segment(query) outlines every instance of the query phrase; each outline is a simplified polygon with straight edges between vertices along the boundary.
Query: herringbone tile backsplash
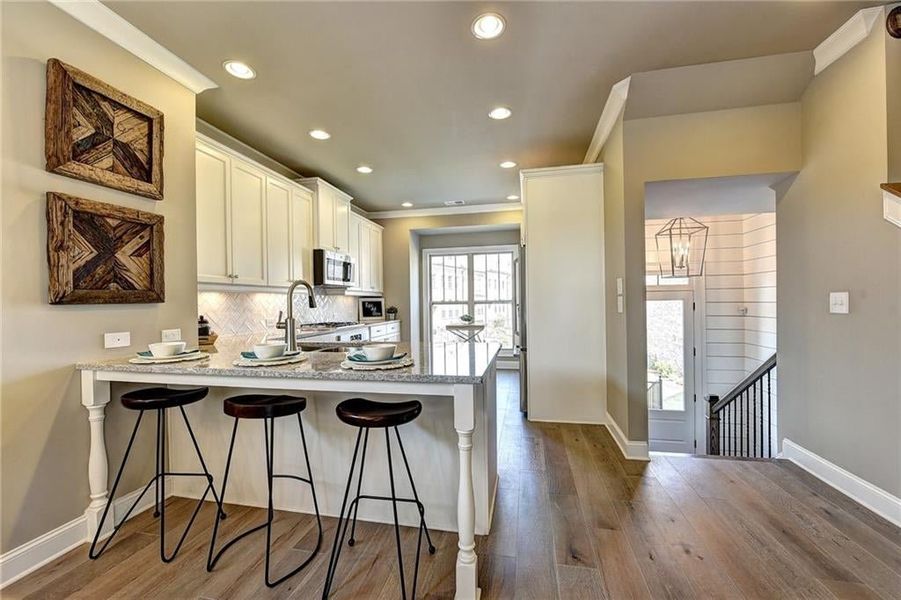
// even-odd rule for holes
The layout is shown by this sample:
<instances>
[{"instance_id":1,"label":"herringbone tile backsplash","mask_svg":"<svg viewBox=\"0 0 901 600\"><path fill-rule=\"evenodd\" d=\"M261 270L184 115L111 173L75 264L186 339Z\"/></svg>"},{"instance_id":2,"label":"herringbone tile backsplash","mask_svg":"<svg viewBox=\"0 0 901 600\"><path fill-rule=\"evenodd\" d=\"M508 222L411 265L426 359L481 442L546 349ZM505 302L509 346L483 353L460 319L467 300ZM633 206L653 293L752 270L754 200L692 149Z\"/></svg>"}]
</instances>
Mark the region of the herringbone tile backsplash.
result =
<instances>
[{"instance_id":1,"label":"herringbone tile backsplash","mask_svg":"<svg viewBox=\"0 0 901 600\"><path fill-rule=\"evenodd\" d=\"M239 335L267 331L263 319L276 320L279 311L285 311L285 293L231 292L219 292L205 291L198 293L198 306L199 314L203 315L210 321L213 331L220 335ZM330 321L357 321L357 299L349 296L316 294L317 309L309 309L305 293L297 293L294 299L294 313L298 323L306 323Z\"/></svg>"}]
</instances>

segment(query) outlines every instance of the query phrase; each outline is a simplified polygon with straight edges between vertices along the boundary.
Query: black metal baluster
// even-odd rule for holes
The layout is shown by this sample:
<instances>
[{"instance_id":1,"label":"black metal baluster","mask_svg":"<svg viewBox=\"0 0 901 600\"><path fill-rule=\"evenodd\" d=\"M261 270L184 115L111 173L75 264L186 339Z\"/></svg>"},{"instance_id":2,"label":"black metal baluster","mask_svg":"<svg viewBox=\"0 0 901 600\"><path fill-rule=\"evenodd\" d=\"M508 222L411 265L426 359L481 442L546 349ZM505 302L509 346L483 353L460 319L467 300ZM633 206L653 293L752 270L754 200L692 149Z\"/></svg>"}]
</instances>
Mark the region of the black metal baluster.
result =
<instances>
[{"instance_id":1,"label":"black metal baluster","mask_svg":"<svg viewBox=\"0 0 901 600\"><path fill-rule=\"evenodd\" d=\"M767 371L767 407L768 447L768 457L772 458L772 438L771 411L771 390L770 383L771 371Z\"/></svg>"},{"instance_id":2,"label":"black metal baluster","mask_svg":"<svg viewBox=\"0 0 901 600\"><path fill-rule=\"evenodd\" d=\"M756 408L757 400L757 384L756 380L752 386L752 424L753 440L752 455L756 457L757 455L757 430L758 426L757 421L757 412Z\"/></svg>"}]
</instances>

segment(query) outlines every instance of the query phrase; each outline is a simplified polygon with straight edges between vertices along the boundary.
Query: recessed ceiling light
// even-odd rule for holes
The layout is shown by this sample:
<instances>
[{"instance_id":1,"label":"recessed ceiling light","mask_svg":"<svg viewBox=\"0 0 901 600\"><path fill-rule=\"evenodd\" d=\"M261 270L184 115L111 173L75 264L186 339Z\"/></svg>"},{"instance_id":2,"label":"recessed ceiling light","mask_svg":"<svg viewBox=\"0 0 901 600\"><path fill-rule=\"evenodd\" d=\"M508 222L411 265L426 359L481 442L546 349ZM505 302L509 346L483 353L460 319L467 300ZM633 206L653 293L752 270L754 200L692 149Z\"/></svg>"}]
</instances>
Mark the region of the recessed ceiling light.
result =
<instances>
[{"instance_id":1,"label":"recessed ceiling light","mask_svg":"<svg viewBox=\"0 0 901 600\"><path fill-rule=\"evenodd\" d=\"M404 202L400 205L403 207L406 208L410 208L414 205L410 202Z\"/></svg>"},{"instance_id":2,"label":"recessed ceiling light","mask_svg":"<svg viewBox=\"0 0 901 600\"><path fill-rule=\"evenodd\" d=\"M223 63L223 66L228 73L237 78L247 80L255 78L256 74L254 70L250 66L243 62L235 60L228 60Z\"/></svg>"},{"instance_id":3,"label":"recessed ceiling light","mask_svg":"<svg viewBox=\"0 0 901 600\"><path fill-rule=\"evenodd\" d=\"M363 174L369 174L373 172L372 168L366 165L361 165L356 168L356 172Z\"/></svg>"},{"instance_id":4,"label":"recessed ceiling light","mask_svg":"<svg viewBox=\"0 0 901 600\"><path fill-rule=\"evenodd\" d=\"M507 169L513 168L517 166L517 163L513 161L506 161L502 162L498 165L502 168Z\"/></svg>"},{"instance_id":5,"label":"recessed ceiling light","mask_svg":"<svg viewBox=\"0 0 901 600\"><path fill-rule=\"evenodd\" d=\"M480 15L473 21L471 29L474 36L479 39L493 39L499 37L503 32L505 28L505 19L498 13L489 12Z\"/></svg>"},{"instance_id":6,"label":"recessed ceiling light","mask_svg":"<svg viewBox=\"0 0 901 600\"><path fill-rule=\"evenodd\" d=\"M515 201L520 199L520 196L516 195L509 195L505 198L509 201Z\"/></svg>"},{"instance_id":7,"label":"recessed ceiling light","mask_svg":"<svg viewBox=\"0 0 901 600\"><path fill-rule=\"evenodd\" d=\"M327 140L332 136L327 132L320 129L315 129L310 131L309 130L309 135L315 139L320 140Z\"/></svg>"},{"instance_id":8,"label":"recessed ceiling light","mask_svg":"<svg viewBox=\"0 0 901 600\"><path fill-rule=\"evenodd\" d=\"M512 115L512 111L507 107L499 106L492 109L488 114L489 117L496 120L503 120L508 118Z\"/></svg>"}]
</instances>

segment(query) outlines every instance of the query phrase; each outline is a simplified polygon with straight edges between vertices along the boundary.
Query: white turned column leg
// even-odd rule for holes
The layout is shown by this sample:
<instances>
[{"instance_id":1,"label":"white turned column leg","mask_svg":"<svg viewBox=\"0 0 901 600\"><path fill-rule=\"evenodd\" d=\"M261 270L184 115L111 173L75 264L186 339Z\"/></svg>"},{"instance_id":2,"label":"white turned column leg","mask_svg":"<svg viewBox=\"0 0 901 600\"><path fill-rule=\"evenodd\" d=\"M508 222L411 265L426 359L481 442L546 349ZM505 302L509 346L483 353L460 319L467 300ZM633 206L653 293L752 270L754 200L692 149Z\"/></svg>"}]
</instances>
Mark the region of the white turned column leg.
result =
<instances>
[{"instance_id":1,"label":"white turned column leg","mask_svg":"<svg viewBox=\"0 0 901 600\"><path fill-rule=\"evenodd\" d=\"M456 565L456 584L455 599L460 600L475 600L481 595L477 583L478 564L475 549L475 504L472 459L472 437L475 424L475 389L469 385L456 385L454 389L454 420L458 438L459 462L459 477L457 506L458 550Z\"/></svg>"},{"instance_id":2,"label":"white turned column leg","mask_svg":"<svg viewBox=\"0 0 901 600\"><path fill-rule=\"evenodd\" d=\"M90 502L85 512L88 537L92 538L96 532L104 509L108 500L108 462L104 432L105 409L110 400L110 383L97 381L93 371L83 371L81 375L82 393L82 403L88 411L88 419L90 430L90 445L88 467ZM104 529L112 530L112 519L108 518Z\"/></svg>"}]
</instances>

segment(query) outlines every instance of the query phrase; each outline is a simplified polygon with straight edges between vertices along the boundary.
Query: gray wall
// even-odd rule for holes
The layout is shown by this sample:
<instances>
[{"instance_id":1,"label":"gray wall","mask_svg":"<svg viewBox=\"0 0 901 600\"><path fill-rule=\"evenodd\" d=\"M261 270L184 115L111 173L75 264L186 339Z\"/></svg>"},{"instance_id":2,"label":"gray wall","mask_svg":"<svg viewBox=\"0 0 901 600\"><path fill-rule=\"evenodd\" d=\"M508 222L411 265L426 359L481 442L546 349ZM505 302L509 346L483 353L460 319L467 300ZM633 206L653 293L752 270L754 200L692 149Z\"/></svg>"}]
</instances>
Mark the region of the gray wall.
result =
<instances>
[{"instance_id":1,"label":"gray wall","mask_svg":"<svg viewBox=\"0 0 901 600\"><path fill-rule=\"evenodd\" d=\"M901 292L901 230L882 219L882 197L878 185L888 178L887 107L896 115L901 97L888 98L887 87L897 93L901 68L886 69L886 52L897 54L901 41L888 38L879 22L872 35L816 77L803 95L803 168L790 188L777 202L778 253L779 421L782 436L897 496L901 496ZM828 314L828 291L850 291L850 315ZM890 143L901 144L897 136Z\"/></svg>"},{"instance_id":2,"label":"gray wall","mask_svg":"<svg viewBox=\"0 0 901 600\"><path fill-rule=\"evenodd\" d=\"M82 515L89 501L87 470L89 431L86 411L80 404L80 380L72 365L81 360L123 356L159 338L161 329L179 327L187 340L196 340L196 284L194 140L195 94L46 2L2 3L2 206L0 225L2 232L2 341L0 414L2 511L0 550L7 551ZM43 128L46 60L53 57L59 58L160 109L165 115L164 200L158 202L44 171ZM46 252L45 192L54 191L165 215L166 303L138 305L50 306L47 299L48 275ZM113 401L107 412L107 440L112 468L117 465L135 417ZM137 460L123 484L124 492L136 489L153 462L151 426L135 455ZM131 331L132 348L103 350L103 332Z\"/></svg>"}]
</instances>

